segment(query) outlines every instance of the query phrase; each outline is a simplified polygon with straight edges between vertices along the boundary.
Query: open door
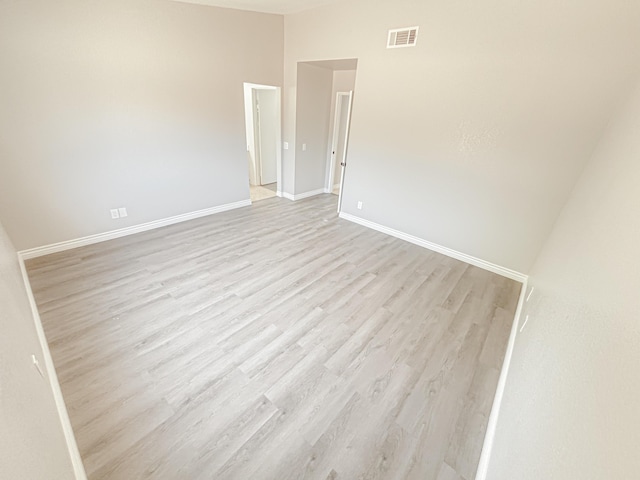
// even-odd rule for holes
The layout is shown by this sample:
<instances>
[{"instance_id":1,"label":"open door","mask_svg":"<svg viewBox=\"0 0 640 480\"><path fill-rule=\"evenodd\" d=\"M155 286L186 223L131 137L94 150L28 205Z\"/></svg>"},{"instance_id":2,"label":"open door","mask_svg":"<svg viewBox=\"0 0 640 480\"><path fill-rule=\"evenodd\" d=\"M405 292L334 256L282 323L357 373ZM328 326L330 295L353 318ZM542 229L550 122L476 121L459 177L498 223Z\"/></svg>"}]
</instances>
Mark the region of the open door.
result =
<instances>
[{"instance_id":1,"label":"open door","mask_svg":"<svg viewBox=\"0 0 640 480\"><path fill-rule=\"evenodd\" d=\"M332 167L334 166L331 178L332 183L331 187L333 192L335 182L334 178L339 171L338 194L338 201L337 212L340 214L345 172L347 164L347 158L348 144L353 96L353 91L346 93L339 92L336 104L336 117L332 155Z\"/></svg>"},{"instance_id":2,"label":"open door","mask_svg":"<svg viewBox=\"0 0 640 480\"><path fill-rule=\"evenodd\" d=\"M278 108L276 91L272 89L259 89L254 91L256 96L256 109L257 113L256 130L256 158L259 158L258 170L259 172L259 185L267 185L277 183L277 167L278 135L277 131L278 123Z\"/></svg>"},{"instance_id":3,"label":"open door","mask_svg":"<svg viewBox=\"0 0 640 480\"><path fill-rule=\"evenodd\" d=\"M245 119L247 148L249 191L251 200L255 201L281 195L281 175L282 171L281 160L281 96L280 87L247 83L244 84Z\"/></svg>"}]
</instances>

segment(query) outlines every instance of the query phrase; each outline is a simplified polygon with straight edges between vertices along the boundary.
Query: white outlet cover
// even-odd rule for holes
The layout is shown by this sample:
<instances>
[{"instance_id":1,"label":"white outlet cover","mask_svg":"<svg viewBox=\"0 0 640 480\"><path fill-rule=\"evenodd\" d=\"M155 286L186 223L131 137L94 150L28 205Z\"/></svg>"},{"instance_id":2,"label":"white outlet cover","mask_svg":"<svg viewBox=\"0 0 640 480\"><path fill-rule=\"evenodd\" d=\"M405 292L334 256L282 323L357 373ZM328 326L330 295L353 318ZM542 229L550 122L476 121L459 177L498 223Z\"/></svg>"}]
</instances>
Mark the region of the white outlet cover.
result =
<instances>
[{"instance_id":1,"label":"white outlet cover","mask_svg":"<svg viewBox=\"0 0 640 480\"><path fill-rule=\"evenodd\" d=\"M128 214L126 208L122 207L124 208L118 208L118 212L120 217L123 218L128 216Z\"/></svg>"},{"instance_id":2,"label":"white outlet cover","mask_svg":"<svg viewBox=\"0 0 640 480\"><path fill-rule=\"evenodd\" d=\"M306 151L307 147L306 143L303 143L302 146L302 150L305 151Z\"/></svg>"},{"instance_id":3,"label":"white outlet cover","mask_svg":"<svg viewBox=\"0 0 640 480\"><path fill-rule=\"evenodd\" d=\"M363 205L363 202L362 201L358 201L357 206L358 209L362 209Z\"/></svg>"},{"instance_id":4,"label":"white outlet cover","mask_svg":"<svg viewBox=\"0 0 640 480\"><path fill-rule=\"evenodd\" d=\"M284 150L288 150L289 148L289 144L288 142L284 142L283 145Z\"/></svg>"},{"instance_id":5,"label":"white outlet cover","mask_svg":"<svg viewBox=\"0 0 640 480\"><path fill-rule=\"evenodd\" d=\"M111 218L114 219L118 219L120 217L118 209L112 209L110 210Z\"/></svg>"}]
</instances>

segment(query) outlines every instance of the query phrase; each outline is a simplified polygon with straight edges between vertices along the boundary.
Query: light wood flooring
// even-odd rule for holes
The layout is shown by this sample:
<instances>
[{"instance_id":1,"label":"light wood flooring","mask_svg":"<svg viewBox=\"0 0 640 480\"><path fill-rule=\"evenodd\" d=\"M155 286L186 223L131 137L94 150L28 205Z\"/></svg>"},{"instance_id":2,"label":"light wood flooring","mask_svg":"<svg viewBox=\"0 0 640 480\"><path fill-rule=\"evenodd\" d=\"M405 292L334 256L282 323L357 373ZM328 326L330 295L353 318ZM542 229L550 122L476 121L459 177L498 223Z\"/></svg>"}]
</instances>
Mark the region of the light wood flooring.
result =
<instances>
[{"instance_id":1,"label":"light wood flooring","mask_svg":"<svg viewBox=\"0 0 640 480\"><path fill-rule=\"evenodd\" d=\"M90 479L346 479L473 480L521 284L335 217L336 196L324 195L296 202L274 197L252 206L29 261L28 270L79 448Z\"/></svg>"}]
</instances>

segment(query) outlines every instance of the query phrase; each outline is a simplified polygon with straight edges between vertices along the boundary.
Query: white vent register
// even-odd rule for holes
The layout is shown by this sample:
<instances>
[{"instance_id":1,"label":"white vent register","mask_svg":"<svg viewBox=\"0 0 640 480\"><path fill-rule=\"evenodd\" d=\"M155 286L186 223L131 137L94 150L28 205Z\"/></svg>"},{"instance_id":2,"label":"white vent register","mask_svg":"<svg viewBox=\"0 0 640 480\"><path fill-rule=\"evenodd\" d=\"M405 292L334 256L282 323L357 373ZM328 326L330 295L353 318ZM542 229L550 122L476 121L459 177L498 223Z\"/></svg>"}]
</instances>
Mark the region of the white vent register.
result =
<instances>
[{"instance_id":1,"label":"white vent register","mask_svg":"<svg viewBox=\"0 0 640 480\"><path fill-rule=\"evenodd\" d=\"M412 47L416 45L418 32L419 27L415 26L417 27L412 27L396 29L389 30L387 48Z\"/></svg>"}]
</instances>

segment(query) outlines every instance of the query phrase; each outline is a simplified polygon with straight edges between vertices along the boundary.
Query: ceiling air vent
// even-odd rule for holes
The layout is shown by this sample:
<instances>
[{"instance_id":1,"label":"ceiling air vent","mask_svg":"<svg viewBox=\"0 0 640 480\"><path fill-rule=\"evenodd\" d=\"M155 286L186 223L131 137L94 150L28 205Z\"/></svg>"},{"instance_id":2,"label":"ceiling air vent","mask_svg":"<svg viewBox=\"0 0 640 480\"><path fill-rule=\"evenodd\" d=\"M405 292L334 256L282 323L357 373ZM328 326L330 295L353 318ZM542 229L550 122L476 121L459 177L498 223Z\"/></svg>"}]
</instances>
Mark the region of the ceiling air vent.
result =
<instances>
[{"instance_id":1,"label":"ceiling air vent","mask_svg":"<svg viewBox=\"0 0 640 480\"><path fill-rule=\"evenodd\" d=\"M389 30L387 48L411 47L416 45L418 30L419 27L412 27L397 29Z\"/></svg>"}]
</instances>

